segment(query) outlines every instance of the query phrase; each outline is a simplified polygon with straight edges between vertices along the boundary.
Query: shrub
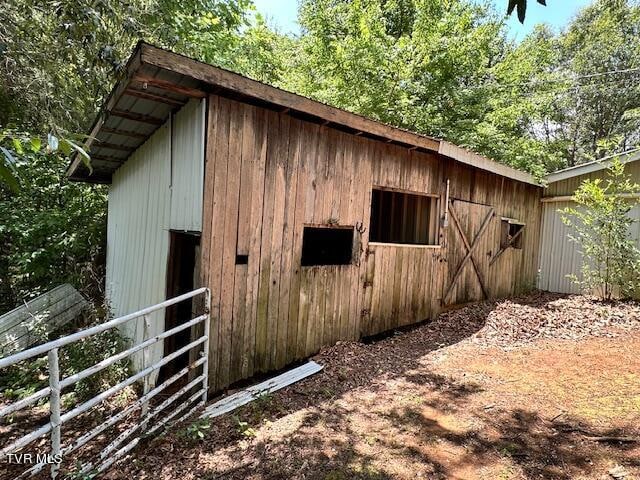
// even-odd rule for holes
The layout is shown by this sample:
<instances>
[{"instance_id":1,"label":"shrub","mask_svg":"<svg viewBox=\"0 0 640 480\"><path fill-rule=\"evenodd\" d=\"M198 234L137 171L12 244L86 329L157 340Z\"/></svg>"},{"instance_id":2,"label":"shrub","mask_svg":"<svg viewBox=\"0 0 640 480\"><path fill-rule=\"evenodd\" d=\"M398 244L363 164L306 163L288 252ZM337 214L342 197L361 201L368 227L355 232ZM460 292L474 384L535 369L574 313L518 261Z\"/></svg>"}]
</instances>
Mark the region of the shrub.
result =
<instances>
[{"instance_id":1,"label":"shrub","mask_svg":"<svg viewBox=\"0 0 640 480\"><path fill-rule=\"evenodd\" d=\"M629 175L625 174L624 165L616 157L607 170L607 177L603 179L585 180L576 191L573 198L577 205L575 208L567 208L561 211L563 222L574 230L569 239L579 244L583 259L580 278L575 273L569 276L575 282L579 284L584 291L597 293L603 300L611 300L615 294L623 298L637 298L640 291L640 253L630 231L634 221L629 215L630 210L639 203L635 196L640 190L640 186L632 182Z\"/></svg>"},{"instance_id":2,"label":"shrub","mask_svg":"<svg viewBox=\"0 0 640 480\"><path fill-rule=\"evenodd\" d=\"M70 344L59 349L61 377L65 378L81 371L125 349L125 340L117 329L111 329ZM0 371L0 395L9 400L18 400L26 397L38 390L48 386L48 364L46 356L40 358L30 359L11 366ZM90 398L123 380L128 376L129 360L124 359L74 384L72 392L74 401L83 401ZM58 338L71 332L59 332L53 337ZM91 324L83 328L100 323L95 319ZM43 338L43 343L49 339Z\"/></svg>"}]
</instances>

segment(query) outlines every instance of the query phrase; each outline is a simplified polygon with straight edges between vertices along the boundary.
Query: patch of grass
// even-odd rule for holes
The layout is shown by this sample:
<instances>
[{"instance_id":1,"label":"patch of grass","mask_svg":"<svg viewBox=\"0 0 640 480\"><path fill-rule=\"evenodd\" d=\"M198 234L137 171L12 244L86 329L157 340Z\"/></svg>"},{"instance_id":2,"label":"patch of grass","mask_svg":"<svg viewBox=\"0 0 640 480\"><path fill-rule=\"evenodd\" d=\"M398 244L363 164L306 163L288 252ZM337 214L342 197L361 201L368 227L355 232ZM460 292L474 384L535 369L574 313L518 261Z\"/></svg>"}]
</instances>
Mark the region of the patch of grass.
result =
<instances>
[{"instance_id":1,"label":"patch of grass","mask_svg":"<svg viewBox=\"0 0 640 480\"><path fill-rule=\"evenodd\" d=\"M324 480L347 480L347 478L343 472L338 470L334 470L329 472L325 475Z\"/></svg>"},{"instance_id":2,"label":"patch of grass","mask_svg":"<svg viewBox=\"0 0 640 480\"><path fill-rule=\"evenodd\" d=\"M414 395L410 395L406 397L406 399L407 403L415 405L419 405L425 402L422 396L415 394Z\"/></svg>"},{"instance_id":3,"label":"patch of grass","mask_svg":"<svg viewBox=\"0 0 640 480\"><path fill-rule=\"evenodd\" d=\"M367 462L366 464L359 464L352 467L352 470L346 478L349 479L353 478L354 472L360 478L375 480L380 480L388 478L385 474Z\"/></svg>"},{"instance_id":4,"label":"patch of grass","mask_svg":"<svg viewBox=\"0 0 640 480\"><path fill-rule=\"evenodd\" d=\"M378 437L369 435L364 437L365 442L370 446L371 446L375 445L378 441Z\"/></svg>"},{"instance_id":5,"label":"patch of grass","mask_svg":"<svg viewBox=\"0 0 640 480\"><path fill-rule=\"evenodd\" d=\"M243 408L239 416L250 423L256 425L268 420L283 413L285 409L281 402L274 395L267 393L255 397L255 400Z\"/></svg>"},{"instance_id":6,"label":"patch of grass","mask_svg":"<svg viewBox=\"0 0 640 480\"><path fill-rule=\"evenodd\" d=\"M336 391L333 389L329 387L324 387L321 391L323 398L328 400L333 399L336 395Z\"/></svg>"}]
</instances>

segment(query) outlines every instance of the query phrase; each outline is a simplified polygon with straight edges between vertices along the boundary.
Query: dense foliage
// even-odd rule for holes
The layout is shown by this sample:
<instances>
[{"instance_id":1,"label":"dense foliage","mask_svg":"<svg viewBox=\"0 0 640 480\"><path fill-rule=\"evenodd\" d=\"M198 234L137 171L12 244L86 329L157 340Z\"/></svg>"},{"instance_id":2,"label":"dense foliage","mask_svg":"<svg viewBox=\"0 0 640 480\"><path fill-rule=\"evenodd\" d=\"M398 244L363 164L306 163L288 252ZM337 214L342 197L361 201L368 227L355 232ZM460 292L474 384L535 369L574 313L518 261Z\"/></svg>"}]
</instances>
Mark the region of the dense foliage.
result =
<instances>
[{"instance_id":1,"label":"dense foliage","mask_svg":"<svg viewBox=\"0 0 640 480\"><path fill-rule=\"evenodd\" d=\"M634 0L596 0L559 33L542 26L519 44L508 39L504 17L507 6L527 3L507 1L501 11L475 0L301 0L299 8L300 35L282 35L253 12L251 0L47 0L7 0L0 11L0 133L7 133L0 143L0 239L3 251L0 260L1 311L19 302L21 298L67 280L99 297L104 241L105 189L68 183L63 175L69 151L79 145L101 102L123 70L127 57L139 38L343 108L393 124L449 140L536 175L630 148L640 141L640 8ZM67 141L65 149L50 148L49 136ZM23 149L14 145L15 132L21 132Z\"/></svg>"},{"instance_id":2,"label":"dense foliage","mask_svg":"<svg viewBox=\"0 0 640 480\"><path fill-rule=\"evenodd\" d=\"M477 2L425 0L357 1L303 0L300 9L300 20L303 30L299 43L300 52L286 80L286 86L314 98L388 122L468 146L497 160L539 175L546 172L627 149L638 143L640 94L640 6L629 1L599 0L581 12L563 33L557 34L542 26L517 46L508 40L502 15Z\"/></svg>"},{"instance_id":3,"label":"dense foliage","mask_svg":"<svg viewBox=\"0 0 640 480\"><path fill-rule=\"evenodd\" d=\"M117 329L108 330L63 347L59 351L62 377L67 378L95 365L100 362L124 350L125 341ZM5 401L19 400L27 397L49 385L47 356L43 356L19 362L7 368L0 370L0 400ZM79 402L87 400L128 377L129 359L123 359L77 382L72 386L63 391L63 403L65 407L75 406ZM73 333L70 331L59 332L65 334ZM44 335L42 341L48 340ZM127 394L126 390L120 394Z\"/></svg>"},{"instance_id":4,"label":"dense foliage","mask_svg":"<svg viewBox=\"0 0 640 480\"><path fill-rule=\"evenodd\" d=\"M581 252L587 260L583 263L581 276L571 275L572 280L577 283L587 292L595 292L604 300L611 300L615 294L625 298L637 298L640 293L640 251L635 240L630 233L634 221L628 214L631 209L639 204L637 197L632 195L640 192L640 185L634 183L624 170L624 165L616 158L607 171L607 179L586 179L573 195L577 206L562 210L562 220L576 232L569 237L579 246Z\"/></svg>"},{"instance_id":5,"label":"dense foliage","mask_svg":"<svg viewBox=\"0 0 640 480\"><path fill-rule=\"evenodd\" d=\"M26 151L20 156L23 160L17 167L20 184L20 192L0 191L0 311L9 310L24 298L41 293L63 282L70 282L91 298L100 298L103 272L106 217L106 191L104 187L91 187L67 181L61 178L68 161L59 155Z\"/></svg>"},{"instance_id":6,"label":"dense foliage","mask_svg":"<svg viewBox=\"0 0 640 480\"><path fill-rule=\"evenodd\" d=\"M232 57L239 49L240 29L248 26L248 0L226 1L210 0L172 1L168 0L123 2L117 1L70 0L39 2L24 0L10 0L0 11L0 191L0 314L27 298L63 282L70 282L94 299L100 300L104 260L106 213L106 192L104 188L68 182L63 176L71 154L83 139L79 133L87 130L102 100L119 76L134 45L142 37L163 46L175 48L190 55L203 56L203 49ZM262 27L257 23L251 30L258 30Z\"/></svg>"}]
</instances>

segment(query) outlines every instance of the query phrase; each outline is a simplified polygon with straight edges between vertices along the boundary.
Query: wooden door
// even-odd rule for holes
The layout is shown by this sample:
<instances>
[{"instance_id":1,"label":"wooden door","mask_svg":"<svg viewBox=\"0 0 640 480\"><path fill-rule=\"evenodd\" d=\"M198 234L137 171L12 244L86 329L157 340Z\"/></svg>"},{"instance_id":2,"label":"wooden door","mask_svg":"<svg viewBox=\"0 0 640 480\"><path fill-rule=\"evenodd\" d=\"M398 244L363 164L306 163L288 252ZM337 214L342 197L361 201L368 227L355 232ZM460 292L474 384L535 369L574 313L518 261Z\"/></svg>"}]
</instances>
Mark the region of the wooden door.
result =
<instances>
[{"instance_id":1,"label":"wooden door","mask_svg":"<svg viewBox=\"0 0 640 480\"><path fill-rule=\"evenodd\" d=\"M455 199L451 199L448 206L449 220L447 231L447 266L448 271L442 302L444 306L457 305L489 298L488 283L489 258L492 247L491 225L495 220L495 210L490 206Z\"/></svg>"},{"instance_id":2,"label":"wooden door","mask_svg":"<svg viewBox=\"0 0 640 480\"><path fill-rule=\"evenodd\" d=\"M374 246L369 244L367 258L363 297L364 313L361 325L361 334L366 337L435 317L439 308L440 276L440 249L421 245L406 245L402 246L378 244Z\"/></svg>"}]
</instances>

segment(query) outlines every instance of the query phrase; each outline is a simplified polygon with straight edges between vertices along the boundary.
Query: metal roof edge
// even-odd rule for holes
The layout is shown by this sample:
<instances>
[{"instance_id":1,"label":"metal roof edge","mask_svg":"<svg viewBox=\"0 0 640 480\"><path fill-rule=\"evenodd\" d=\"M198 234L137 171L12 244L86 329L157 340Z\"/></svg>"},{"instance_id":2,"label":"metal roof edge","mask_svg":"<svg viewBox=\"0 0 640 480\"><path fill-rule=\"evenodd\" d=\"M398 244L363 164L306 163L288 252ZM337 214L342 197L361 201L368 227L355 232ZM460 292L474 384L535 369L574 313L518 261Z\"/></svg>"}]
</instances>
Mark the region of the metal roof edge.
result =
<instances>
[{"instance_id":1,"label":"metal roof edge","mask_svg":"<svg viewBox=\"0 0 640 480\"><path fill-rule=\"evenodd\" d=\"M521 182L541 187L540 183L531 175L451 143L377 121L367 117L319 102L297 94L283 90L238 74L150 44L143 41L139 41L127 63L124 74L115 85L97 116L84 145L86 152L89 150L106 117L138 70L145 64L189 77L208 85L267 103L283 107L283 109L297 111L323 120L328 124L339 125L396 143L437 153L470 166ZM82 164L81 158L75 154L66 172L66 176L79 181L78 170ZM91 182L90 175L86 180Z\"/></svg>"},{"instance_id":2,"label":"metal roof edge","mask_svg":"<svg viewBox=\"0 0 640 480\"><path fill-rule=\"evenodd\" d=\"M606 169L610 166L613 159L617 157L621 158L621 162L624 164L640 160L640 148L605 157L601 159L567 168L552 173L545 176L545 180L549 183L553 183L586 174Z\"/></svg>"}]
</instances>

